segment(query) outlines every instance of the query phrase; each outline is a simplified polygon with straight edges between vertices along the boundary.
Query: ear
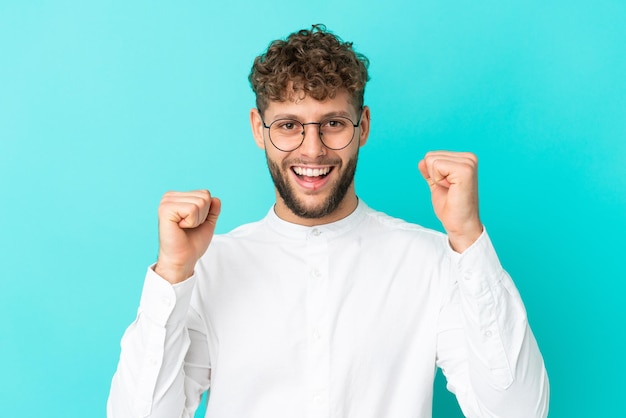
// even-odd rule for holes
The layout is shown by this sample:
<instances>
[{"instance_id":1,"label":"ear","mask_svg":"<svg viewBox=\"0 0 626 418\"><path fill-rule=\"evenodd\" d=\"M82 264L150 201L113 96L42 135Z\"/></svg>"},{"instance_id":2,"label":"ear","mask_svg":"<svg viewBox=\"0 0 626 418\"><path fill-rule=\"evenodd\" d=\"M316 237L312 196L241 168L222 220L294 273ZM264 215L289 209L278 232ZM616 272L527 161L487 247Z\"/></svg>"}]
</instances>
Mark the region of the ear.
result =
<instances>
[{"instance_id":1,"label":"ear","mask_svg":"<svg viewBox=\"0 0 626 418\"><path fill-rule=\"evenodd\" d=\"M360 124L360 129L359 146L364 146L369 136L370 128L370 110L368 106L365 106L363 109Z\"/></svg>"},{"instance_id":2,"label":"ear","mask_svg":"<svg viewBox=\"0 0 626 418\"><path fill-rule=\"evenodd\" d=\"M253 136L256 143L261 149L265 149L264 132L264 126L259 111L255 108L250 109L250 122Z\"/></svg>"}]
</instances>

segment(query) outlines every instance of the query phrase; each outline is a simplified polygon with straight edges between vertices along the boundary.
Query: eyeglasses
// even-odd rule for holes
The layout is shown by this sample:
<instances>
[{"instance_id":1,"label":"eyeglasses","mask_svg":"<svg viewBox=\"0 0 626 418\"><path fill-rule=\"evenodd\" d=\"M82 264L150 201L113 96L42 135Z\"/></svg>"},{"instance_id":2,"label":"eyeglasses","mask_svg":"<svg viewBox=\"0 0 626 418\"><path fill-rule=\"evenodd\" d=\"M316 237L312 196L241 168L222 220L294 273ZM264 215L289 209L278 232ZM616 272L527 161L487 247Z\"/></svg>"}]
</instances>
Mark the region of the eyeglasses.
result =
<instances>
[{"instance_id":1,"label":"eyeglasses","mask_svg":"<svg viewBox=\"0 0 626 418\"><path fill-rule=\"evenodd\" d=\"M272 122L269 126L262 120L264 128L269 129L269 138L272 144L279 150L285 152L290 152L300 147L305 139L305 125L318 125L318 131L320 139L325 147L332 150L340 150L347 147L353 140L355 129L360 126L361 116L355 125L350 118L339 116L334 116L325 119L320 122L313 122L303 123L293 119L278 119Z\"/></svg>"}]
</instances>

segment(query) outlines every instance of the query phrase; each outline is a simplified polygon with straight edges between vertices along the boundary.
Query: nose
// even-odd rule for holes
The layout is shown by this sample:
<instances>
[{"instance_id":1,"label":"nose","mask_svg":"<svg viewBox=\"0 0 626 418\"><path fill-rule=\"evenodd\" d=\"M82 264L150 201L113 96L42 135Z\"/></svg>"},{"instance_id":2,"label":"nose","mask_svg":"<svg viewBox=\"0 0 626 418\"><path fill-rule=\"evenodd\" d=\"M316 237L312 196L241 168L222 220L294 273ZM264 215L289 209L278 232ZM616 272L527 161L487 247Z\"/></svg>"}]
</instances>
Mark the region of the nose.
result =
<instances>
[{"instance_id":1,"label":"nose","mask_svg":"<svg viewBox=\"0 0 626 418\"><path fill-rule=\"evenodd\" d=\"M309 123L303 124L304 134L303 132L304 137L303 141L301 145L298 149L302 155L310 157L317 157L326 154L326 148L321 140L319 126L319 124L315 123Z\"/></svg>"}]
</instances>

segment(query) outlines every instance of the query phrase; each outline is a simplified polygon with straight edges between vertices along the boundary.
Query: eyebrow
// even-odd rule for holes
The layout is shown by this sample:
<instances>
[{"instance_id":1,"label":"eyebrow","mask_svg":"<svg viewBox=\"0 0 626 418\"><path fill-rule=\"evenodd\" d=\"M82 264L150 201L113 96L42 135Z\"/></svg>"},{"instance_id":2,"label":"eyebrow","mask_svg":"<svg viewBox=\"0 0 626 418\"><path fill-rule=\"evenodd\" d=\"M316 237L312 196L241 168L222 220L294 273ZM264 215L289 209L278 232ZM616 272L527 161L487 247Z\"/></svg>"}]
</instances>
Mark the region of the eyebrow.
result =
<instances>
[{"instance_id":1,"label":"eyebrow","mask_svg":"<svg viewBox=\"0 0 626 418\"><path fill-rule=\"evenodd\" d=\"M327 113L323 114L319 120L324 120L330 118L339 116L344 117L351 119L353 118L353 115L346 111L332 111ZM276 115L275 115L273 120L286 119L291 119L301 121L304 119L295 114L287 113L281 113Z\"/></svg>"}]
</instances>

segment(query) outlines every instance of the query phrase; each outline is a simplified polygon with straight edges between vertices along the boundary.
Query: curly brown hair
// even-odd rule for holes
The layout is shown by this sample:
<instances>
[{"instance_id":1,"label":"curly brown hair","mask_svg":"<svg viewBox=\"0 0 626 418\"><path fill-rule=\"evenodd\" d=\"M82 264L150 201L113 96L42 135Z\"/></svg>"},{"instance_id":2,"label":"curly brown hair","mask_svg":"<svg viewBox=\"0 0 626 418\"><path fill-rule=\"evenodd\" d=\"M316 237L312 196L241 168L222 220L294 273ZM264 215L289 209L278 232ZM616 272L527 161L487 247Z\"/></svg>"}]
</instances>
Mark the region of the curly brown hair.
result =
<instances>
[{"instance_id":1,"label":"curly brown hair","mask_svg":"<svg viewBox=\"0 0 626 418\"><path fill-rule=\"evenodd\" d=\"M363 55L353 50L351 42L344 42L337 36L328 31L323 24L312 25L311 30L302 30L292 33L284 40L276 40L270 43L266 52L255 58L249 77L249 81L256 96L256 105L262 115L270 101L296 100L300 96L309 96L317 100L323 100L327 98L334 98L339 91L347 91L355 108L360 110L363 105L365 85L369 79L368 72L369 60Z\"/></svg>"}]
</instances>

